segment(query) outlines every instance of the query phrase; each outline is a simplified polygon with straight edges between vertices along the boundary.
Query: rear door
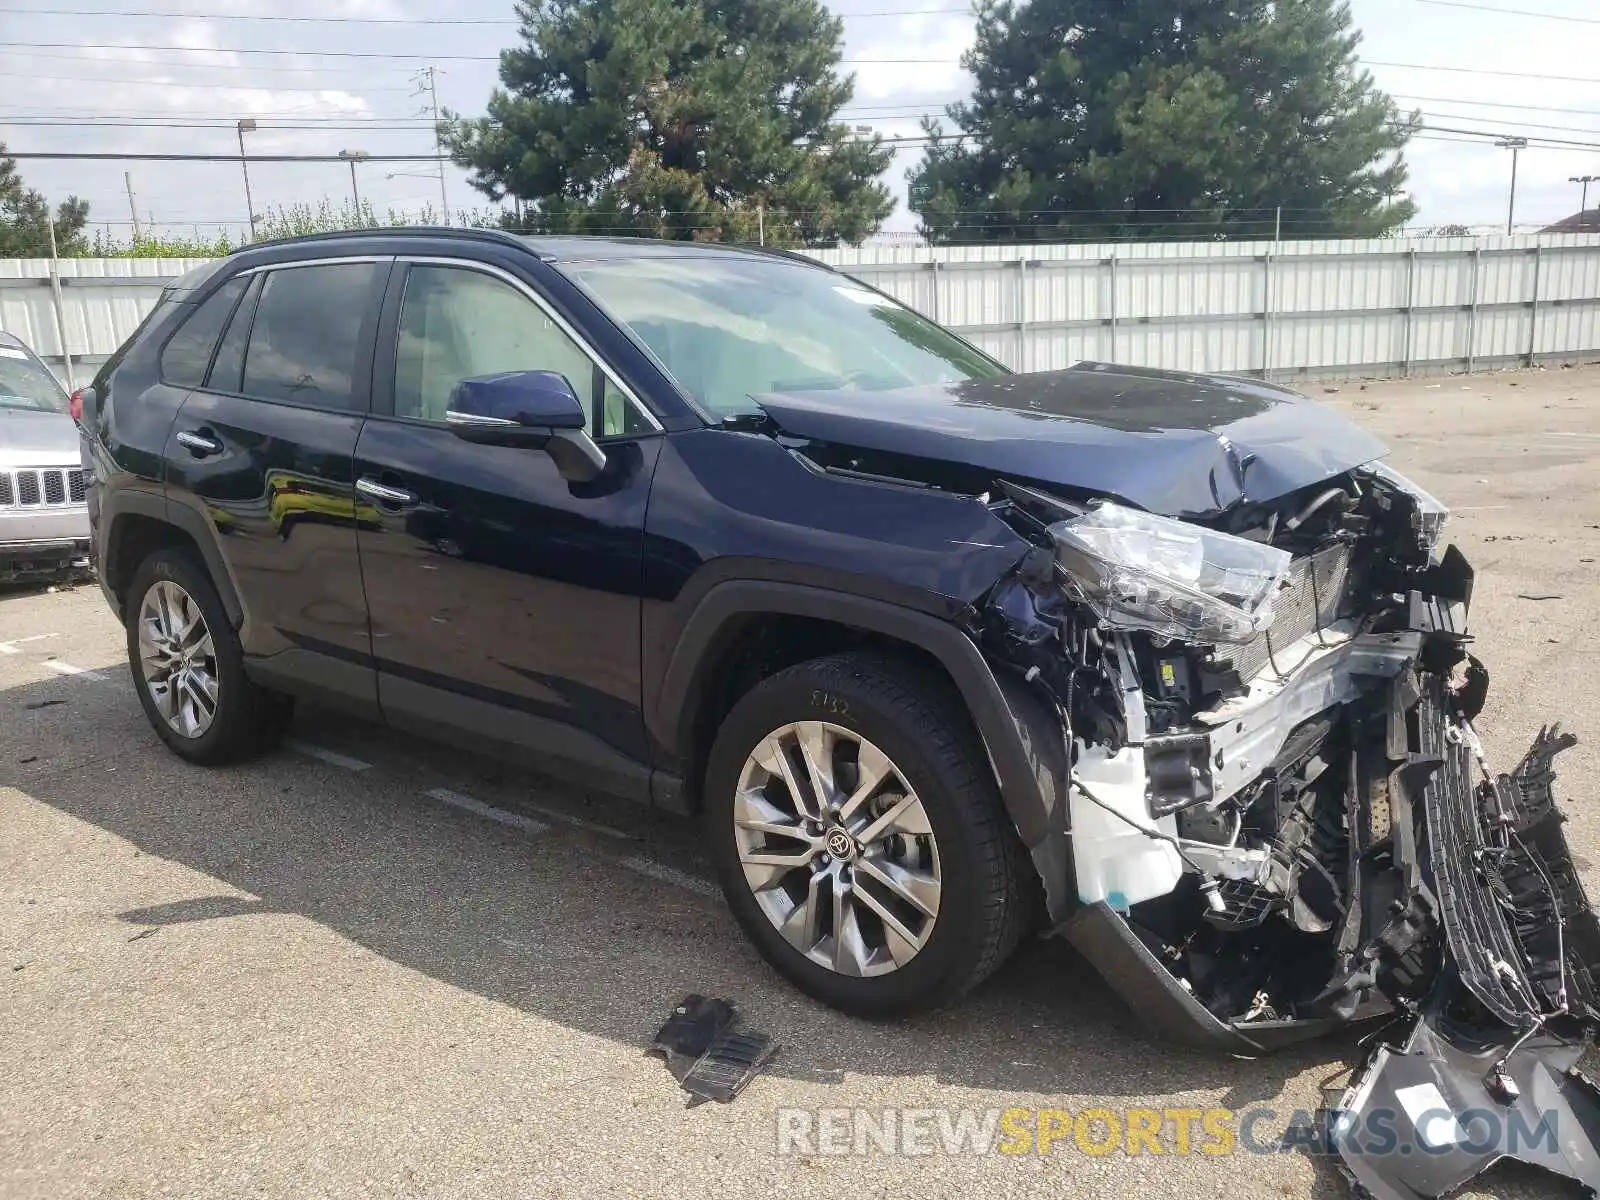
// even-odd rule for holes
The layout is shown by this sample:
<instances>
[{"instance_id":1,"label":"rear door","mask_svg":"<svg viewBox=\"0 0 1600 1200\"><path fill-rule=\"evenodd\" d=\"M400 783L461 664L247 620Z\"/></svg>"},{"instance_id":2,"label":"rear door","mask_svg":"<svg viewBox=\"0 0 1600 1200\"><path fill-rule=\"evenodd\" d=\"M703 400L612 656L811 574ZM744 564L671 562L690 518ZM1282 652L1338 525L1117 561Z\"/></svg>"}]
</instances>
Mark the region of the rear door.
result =
<instances>
[{"instance_id":1,"label":"rear door","mask_svg":"<svg viewBox=\"0 0 1600 1200\"><path fill-rule=\"evenodd\" d=\"M645 506L662 438L657 424L534 287L490 263L433 259L399 262L391 281L377 356L374 412L357 447L357 486L375 511L360 523L359 537L383 712L391 724L425 730L446 727L524 750L552 774L577 774L604 790L645 797L649 790L640 702L640 618ZM582 485L562 478L552 457L540 450L476 445L454 435L444 420L451 391L460 379L512 370L553 370L565 376L590 414L590 434L608 457L602 476Z\"/></svg>"},{"instance_id":2,"label":"rear door","mask_svg":"<svg viewBox=\"0 0 1600 1200\"><path fill-rule=\"evenodd\" d=\"M245 612L241 634L253 675L293 690L313 689L369 709L377 700L356 539L357 522L363 518L354 489L353 452L370 404L372 349L377 316L392 259L374 257L276 265L252 271L199 387L188 394L167 443L169 501L197 507L215 528L226 566Z\"/></svg>"}]
</instances>

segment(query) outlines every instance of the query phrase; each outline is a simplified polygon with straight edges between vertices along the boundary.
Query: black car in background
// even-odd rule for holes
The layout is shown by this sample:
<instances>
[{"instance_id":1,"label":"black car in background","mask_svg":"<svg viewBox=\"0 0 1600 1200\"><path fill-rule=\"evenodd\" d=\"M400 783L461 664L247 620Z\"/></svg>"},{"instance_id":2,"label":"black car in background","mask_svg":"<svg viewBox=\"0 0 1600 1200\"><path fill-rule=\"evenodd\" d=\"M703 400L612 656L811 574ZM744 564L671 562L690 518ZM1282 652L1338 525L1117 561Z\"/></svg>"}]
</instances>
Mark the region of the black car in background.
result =
<instances>
[{"instance_id":1,"label":"black car in background","mask_svg":"<svg viewBox=\"0 0 1600 1200\"><path fill-rule=\"evenodd\" d=\"M103 587L122 622L142 705L165 744L190 761L218 764L270 746L300 695L400 728L527 757L549 773L700 818L731 909L768 960L805 991L857 1015L890 1015L951 1001L990 973L1034 927L1066 935L1155 1030L1246 1055L1374 1014L1403 1016L1357 1074L1340 1128L1346 1168L1375 1196L1436 1195L1500 1154L1456 1141L1409 1160L1363 1143L1362 1120L1395 1104L1403 1130L1438 1137L1422 1109L1561 1110L1563 1149L1546 1163L1595 1185L1600 1107L1571 1068L1600 1009L1600 937L1559 830L1549 762L1566 741L1550 731L1510 774L1489 774L1472 726L1488 682L1464 632L1473 572L1440 538L1444 508L1384 463L1381 443L1290 391L1255 381L1086 364L1022 376L881 294L807 260L756 249L423 230L344 234L254 246L180 280L85 393L82 444Z\"/></svg>"}]
</instances>

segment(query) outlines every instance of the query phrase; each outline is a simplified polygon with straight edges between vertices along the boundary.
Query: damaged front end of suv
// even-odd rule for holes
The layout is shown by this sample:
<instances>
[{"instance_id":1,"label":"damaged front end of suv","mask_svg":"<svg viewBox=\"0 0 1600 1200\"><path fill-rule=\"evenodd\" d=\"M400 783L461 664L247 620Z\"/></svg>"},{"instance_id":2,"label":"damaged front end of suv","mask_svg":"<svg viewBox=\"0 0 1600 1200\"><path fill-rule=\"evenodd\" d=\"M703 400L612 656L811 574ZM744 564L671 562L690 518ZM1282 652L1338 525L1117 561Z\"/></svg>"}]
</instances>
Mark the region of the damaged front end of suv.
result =
<instances>
[{"instance_id":1,"label":"damaged front end of suv","mask_svg":"<svg viewBox=\"0 0 1600 1200\"><path fill-rule=\"evenodd\" d=\"M1336 1111L1336 1147L1350 1179L1383 1200L1442 1195L1503 1156L1521 1157L1600 1188L1600 1095L1575 1069L1600 1015L1600 934L1562 834L1551 762L1573 739L1550 727L1507 774L1491 769L1473 726L1489 686L1465 628L1474 574L1458 549L1441 547L1444 506L1382 462L1383 444L1295 394L1259 382L1084 364L1064 372L954 385L941 395L885 393L857 412L826 396L764 397L763 408L819 467L968 494L1016 538L1019 560L967 610L969 633L993 666L1026 738L1042 796L1054 798L1045 835L1025 838L1044 887L1049 917L1152 1029L1179 1040L1250 1056L1369 1017L1388 1019ZM1532 1130L1554 1112L1553 1136L1510 1145L1462 1122L1472 1112ZM961 405L959 422L934 401Z\"/></svg>"},{"instance_id":2,"label":"damaged front end of suv","mask_svg":"<svg viewBox=\"0 0 1600 1200\"><path fill-rule=\"evenodd\" d=\"M1077 503L1029 486L1002 482L997 514L1038 548L992 593L982 632L988 645L1046 697L1065 730L1074 896L1052 898L1069 937L1143 1015L1171 1035L1251 1055L1362 1018L1399 1015L1339 1106L1341 1151L1352 1178L1374 1196L1439 1196L1517 1148L1439 1119L1468 1112L1544 1114L1559 1105L1563 1118L1521 1155L1593 1185L1599 1181L1600 1097L1574 1068L1599 1011L1600 932L1566 847L1552 793L1554 756L1574 740L1549 728L1510 773L1492 773L1473 725L1489 683L1464 630L1474 575L1457 549L1437 550L1445 509L1396 472L1375 462L1264 504L1241 504L1209 522L1177 521L1109 501ZM1410 1133L1435 1152L1404 1158L1376 1153Z\"/></svg>"}]
</instances>

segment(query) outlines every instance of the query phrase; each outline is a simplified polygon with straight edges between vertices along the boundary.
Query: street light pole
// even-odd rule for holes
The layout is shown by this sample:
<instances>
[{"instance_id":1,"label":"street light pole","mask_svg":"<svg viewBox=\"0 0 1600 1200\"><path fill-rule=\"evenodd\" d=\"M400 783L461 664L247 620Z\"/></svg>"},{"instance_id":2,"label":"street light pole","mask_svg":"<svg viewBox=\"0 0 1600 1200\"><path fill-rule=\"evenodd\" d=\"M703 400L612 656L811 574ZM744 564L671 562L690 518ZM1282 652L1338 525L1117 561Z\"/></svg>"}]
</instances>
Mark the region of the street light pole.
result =
<instances>
[{"instance_id":1,"label":"street light pole","mask_svg":"<svg viewBox=\"0 0 1600 1200\"><path fill-rule=\"evenodd\" d=\"M244 119L238 121L236 125L247 206L247 213L252 241L256 233L257 219L253 206L244 141L244 133L255 132L258 126L254 119Z\"/></svg>"},{"instance_id":2,"label":"street light pole","mask_svg":"<svg viewBox=\"0 0 1600 1200\"><path fill-rule=\"evenodd\" d=\"M1594 175L1583 175L1581 176L1569 177L1569 182L1582 184L1582 188L1580 208L1580 213L1587 212L1587 191L1590 183L1600 181L1600 176Z\"/></svg>"},{"instance_id":3,"label":"street light pole","mask_svg":"<svg viewBox=\"0 0 1600 1200\"><path fill-rule=\"evenodd\" d=\"M1507 226L1507 236L1512 235L1514 226L1514 213L1518 158L1521 149L1526 148L1528 144L1527 137L1509 137L1496 140L1495 147L1512 150L1512 166Z\"/></svg>"}]
</instances>

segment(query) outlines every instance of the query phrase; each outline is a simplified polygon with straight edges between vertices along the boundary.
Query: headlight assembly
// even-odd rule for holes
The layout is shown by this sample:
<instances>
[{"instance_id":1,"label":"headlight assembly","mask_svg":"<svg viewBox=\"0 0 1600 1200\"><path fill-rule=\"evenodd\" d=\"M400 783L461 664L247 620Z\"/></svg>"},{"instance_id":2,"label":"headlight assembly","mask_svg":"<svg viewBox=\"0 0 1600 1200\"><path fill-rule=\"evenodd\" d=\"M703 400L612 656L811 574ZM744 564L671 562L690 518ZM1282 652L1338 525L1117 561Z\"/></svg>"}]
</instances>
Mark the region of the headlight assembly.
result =
<instances>
[{"instance_id":1,"label":"headlight assembly","mask_svg":"<svg viewBox=\"0 0 1600 1200\"><path fill-rule=\"evenodd\" d=\"M1385 482L1411 497L1416 506L1414 517L1419 544L1431 557L1435 557L1450 510L1441 502L1410 479L1380 460L1370 464L1363 469L1369 474Z\"/></svg>"},{"instance_id":2,"label":"headlight assembly","mask_svg":"<svg viewBox=\"0 0 1600 1200\"><path fill-rule=\"evenodd\" d=\"M1070 595L1084 603L1107 625L1121 630L1142 630L1176 640L1209 644L1249 642L1267 627L1272 620L1272 601L1287 575L1292 555L1269 546L1107 502L1079 516L1049 526L1056 550L1056 561Z\"/></svg>"}]
</instances>

